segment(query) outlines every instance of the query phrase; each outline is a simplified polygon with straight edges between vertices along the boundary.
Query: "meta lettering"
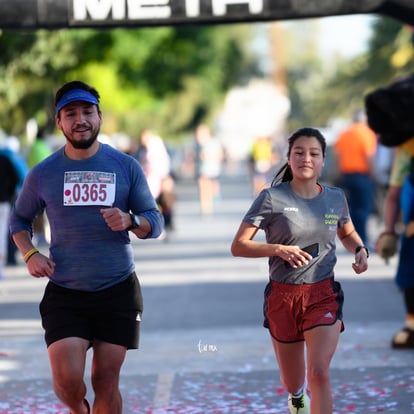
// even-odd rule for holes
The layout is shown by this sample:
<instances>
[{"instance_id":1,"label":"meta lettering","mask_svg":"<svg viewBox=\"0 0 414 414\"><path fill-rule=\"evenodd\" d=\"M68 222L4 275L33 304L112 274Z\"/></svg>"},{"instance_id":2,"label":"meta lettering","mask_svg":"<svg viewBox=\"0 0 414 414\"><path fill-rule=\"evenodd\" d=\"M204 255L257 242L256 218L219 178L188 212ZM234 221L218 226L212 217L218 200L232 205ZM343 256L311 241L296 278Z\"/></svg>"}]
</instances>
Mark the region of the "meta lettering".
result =
<instances>
[{"instance_id":1,"label":"meta lettering","mask_svg":"<svg viewBox=\"0 0 414 414\"><path fill-rule=\"evenodd\" d=\"M172 0L73 0L73 16L74 20L79 22L89 20L95 21L114 20L137 20L160 19L168 19L172 17L191 17L195 18L200 16L202 12L201 7L202 0L181 0L181 4L177 5L179 1L172 2ZM216 17L225 16L228 12L230 6L235 5L244 5L250 14L259 14L263 12L264 4L264 0L210 0L211 15Z\"/></svg>"}]
</instances>

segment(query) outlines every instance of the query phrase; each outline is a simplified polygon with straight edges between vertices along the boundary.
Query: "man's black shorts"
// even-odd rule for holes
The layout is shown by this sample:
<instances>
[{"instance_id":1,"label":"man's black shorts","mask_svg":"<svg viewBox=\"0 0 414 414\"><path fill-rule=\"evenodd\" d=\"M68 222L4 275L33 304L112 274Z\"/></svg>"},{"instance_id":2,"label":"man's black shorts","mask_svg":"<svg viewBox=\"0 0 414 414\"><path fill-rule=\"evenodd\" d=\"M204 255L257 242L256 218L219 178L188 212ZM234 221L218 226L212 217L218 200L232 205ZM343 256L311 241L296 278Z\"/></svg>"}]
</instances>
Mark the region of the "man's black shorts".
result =
<instances>
[{"instance_id":1,"label":"man's black shorts","mask_svg":"<svg viewBox=\"0 0 414 414\"><path fill-rule=\"evenodd\" d=\"M42 301L39 306L42 321L42 325L45 330L45 339L47 346L58 340L69 337L79 337L92 341L97 340L124 346L129 349L138 349L140 323L143 310L143 300L140 285L135 271L124 281L112 287L96 292L87 292L63 288L51 282L47 284Z\"/></svg>"}]
</instances>

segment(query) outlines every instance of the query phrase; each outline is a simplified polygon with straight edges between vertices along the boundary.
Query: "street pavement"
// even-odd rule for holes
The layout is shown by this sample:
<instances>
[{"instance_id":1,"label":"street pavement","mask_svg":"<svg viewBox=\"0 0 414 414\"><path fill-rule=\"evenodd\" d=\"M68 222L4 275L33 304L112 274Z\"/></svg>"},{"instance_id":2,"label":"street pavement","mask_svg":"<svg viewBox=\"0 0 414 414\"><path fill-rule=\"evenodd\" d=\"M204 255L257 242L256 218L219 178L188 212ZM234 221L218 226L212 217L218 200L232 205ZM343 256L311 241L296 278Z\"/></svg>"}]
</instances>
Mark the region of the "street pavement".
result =
<instances>
[{"instance_id":1,"label":"street pavement","mask_svg":"<svg viewBox=\"0 0 414 414\"><path fill-rule=\"evenodd\" d=\"M231 240L252 200L250 183L236 170L230 170L222 180L221 197L216 202L214 215L200 216L195 182L187 178L177 182L177 199L175 211L175 230L160 240L133 240L137 269L144 295L144 310L139 350L129 351L122 371L121 384L125 414L224 414L240 413L255 414L288 413L285 393L280 383L278 370L267 331L262 326L262 297L267 278L267 259L233 258L230 253ZM397 351L390 348L391 337L403 325L404 313L402 298L393 281L396 264L395 258L387 265L373 253L369 258L370 268L364 275L355 275L351 268L353 257L338 245L337 280L342 283L345 294L344 320L345 328L332 364L331 376L336 413L391 413L406 414L414 412L414 350ZM0 414L28 414L69 413L53 394L48 363L38 309L45 281L29 277L20 258L18 266L6 268L6 279L0 281ZM383 225L373 218L369 225L373 240ZM87 374L88 398L93 399L89 378L91 354L88 354Z\"/></svg>"}]
</instances>

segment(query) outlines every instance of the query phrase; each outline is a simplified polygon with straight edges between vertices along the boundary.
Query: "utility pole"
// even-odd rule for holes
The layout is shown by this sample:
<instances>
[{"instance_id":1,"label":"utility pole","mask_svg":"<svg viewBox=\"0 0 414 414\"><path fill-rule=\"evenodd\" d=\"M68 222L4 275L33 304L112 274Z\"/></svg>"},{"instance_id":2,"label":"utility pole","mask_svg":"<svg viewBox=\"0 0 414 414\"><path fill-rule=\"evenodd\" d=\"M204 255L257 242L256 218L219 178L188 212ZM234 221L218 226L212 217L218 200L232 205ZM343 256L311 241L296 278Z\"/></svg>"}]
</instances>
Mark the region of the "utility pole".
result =
<instances>
[{"instance_id":1,"label":"utility pole","mask_svg":"<svg viewBox=\"0 0 414 414\"><path fill-rule=\"evenodd\" d=\"M283 34L283 30L279 21L275 21L270 23L270 30L271 50L273 65L273 80L278 89L284 94L288 95L287 79L286 72L286 67L285 62L286 56L285 43Z\"/></svg>"}]
</instances>

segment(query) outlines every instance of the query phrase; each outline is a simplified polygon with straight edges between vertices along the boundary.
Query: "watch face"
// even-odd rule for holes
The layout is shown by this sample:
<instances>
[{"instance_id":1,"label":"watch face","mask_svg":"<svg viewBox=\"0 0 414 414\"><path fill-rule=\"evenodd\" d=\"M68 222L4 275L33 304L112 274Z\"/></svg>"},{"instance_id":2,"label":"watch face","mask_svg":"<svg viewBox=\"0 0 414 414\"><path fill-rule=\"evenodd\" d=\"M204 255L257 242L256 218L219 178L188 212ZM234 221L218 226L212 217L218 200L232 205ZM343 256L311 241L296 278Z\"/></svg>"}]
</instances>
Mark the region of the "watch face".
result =
<instances>
[{"instance_id":1,"label":"watch face","mask_svg":"<svg viewBox=\"0 0 414 414\"><path fill-rule=\"evenodd\" d=\"M140 226L140 221L138 217L136 216L134 216L134 227L136 228Z\"/></svg>"},{"instance_id":2,"label":"watch face","mask_svg":"<svg viewBox=\"0 0 414 414\"><path fill-rule=\"evenodd\" d=\"M130 216L131 216L132 224L131 228L136 229L134 228L138 228L140 225L140 221L138 217L138 216L135 215L131 213Z\"/></svg>"}]
</instances>

